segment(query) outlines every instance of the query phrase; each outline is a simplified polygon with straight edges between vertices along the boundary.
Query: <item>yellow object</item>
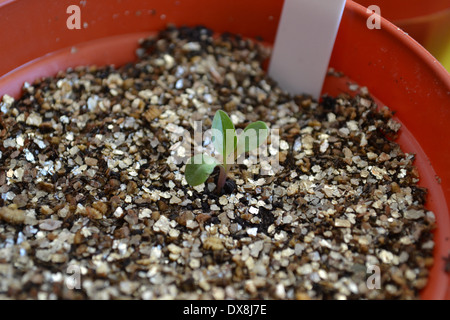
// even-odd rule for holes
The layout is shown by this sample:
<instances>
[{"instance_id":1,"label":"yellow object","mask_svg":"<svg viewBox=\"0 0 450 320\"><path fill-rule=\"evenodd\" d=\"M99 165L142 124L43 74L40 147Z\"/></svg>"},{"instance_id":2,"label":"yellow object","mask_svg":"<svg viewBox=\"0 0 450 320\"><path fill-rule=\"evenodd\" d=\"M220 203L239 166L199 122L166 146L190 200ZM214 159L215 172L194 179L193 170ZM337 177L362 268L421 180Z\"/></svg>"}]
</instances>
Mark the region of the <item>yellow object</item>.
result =
<instances>
[{"instance_id":1,"label":"yellow object","mask_svg":"<svg viewBox=\"0 0 450 320\"><path fill-rule=\"evenodd\" d=\"M353 0L365 7L375 5L379 7L381 12L381 16L387 19L400 28L421 44L450 72L450 0L432 0L428 1L418 0Z\"/></svg>"},{"instance_id":2,"label":"yellow object","mask_svg":"<svg viewBox=\"0 0 450 320\"><path fill-rule=\"evenodd\" d=\"M441 50L441 54L440 57L437 58L450 73L450 42L447 42L447 43L446 47Z\"/></svg>"},{"instance_id":3,"label":"yellow object","mask_svg":"<svg viewBox=\"0 0 450 320\"><path fill-rule=\"evenodd\" d=\"M406 32L420 43L450 72L450 9L446 9L429 15L399 20L394 20L393 23L395 24Z\"/></svg>"},{"instance_id":4,"label":"yellow object","mask_svg":"<svg viewBox=\"0 0 450 320\"><path fill-rule=\"evenodd\" d=\"M435 13L434 21L431 26L429 34L430 34L429 38L424 41L424 47L438 59L450 73L450 9L436 14Z\"/></svg>"}]
</instances>

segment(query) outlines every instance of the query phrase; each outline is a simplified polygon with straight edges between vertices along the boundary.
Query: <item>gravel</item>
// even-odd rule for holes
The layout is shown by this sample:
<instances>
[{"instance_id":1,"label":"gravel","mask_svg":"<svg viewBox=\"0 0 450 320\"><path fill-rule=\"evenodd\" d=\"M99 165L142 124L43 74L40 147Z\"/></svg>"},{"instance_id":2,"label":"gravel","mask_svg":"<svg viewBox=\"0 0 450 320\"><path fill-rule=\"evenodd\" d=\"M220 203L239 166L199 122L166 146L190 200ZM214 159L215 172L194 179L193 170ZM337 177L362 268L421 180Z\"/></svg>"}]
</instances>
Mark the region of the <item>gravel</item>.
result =
<instances>
[{"instance_id":1,"label":"gravel","mask_svg":"<svg viewBox=\"0 0 450 320\"><path fill-rule=\"evenodd\" d=\"M416 299L425 285L432 263L434 215L424 207L427 191L417 185L419 174L413 165L414 155L404 153L394 141L400 128L389 109L377 107L366 88L336 97L324 96L319 103L306 95L292 97L280 89L261 67L271 51L254 41L227 34L216 36L208 28L167 28L156 37L141 41L137 61L116 69L112 67L78 67L24 86L22 98L15 100L5 94L0 105L0 298L33 299ZM261 120L279 131L279 168L266 170L252 155L242 164L234 166L223 194L214 194L217 172L202 186L189 187L184 177L184 165L173 160L189 158L190 152L180 140L180 133L192 131L199 120L204 132L210 128L213 115L220 108L227 112L237 128L243 128L250 122ZM374 265L378 268L381 286L374 289L368 283ZM199 150L211 148L211 144L192 146ZM69 279L80 286L69 285Z\"/></svg>"}]
</instances>

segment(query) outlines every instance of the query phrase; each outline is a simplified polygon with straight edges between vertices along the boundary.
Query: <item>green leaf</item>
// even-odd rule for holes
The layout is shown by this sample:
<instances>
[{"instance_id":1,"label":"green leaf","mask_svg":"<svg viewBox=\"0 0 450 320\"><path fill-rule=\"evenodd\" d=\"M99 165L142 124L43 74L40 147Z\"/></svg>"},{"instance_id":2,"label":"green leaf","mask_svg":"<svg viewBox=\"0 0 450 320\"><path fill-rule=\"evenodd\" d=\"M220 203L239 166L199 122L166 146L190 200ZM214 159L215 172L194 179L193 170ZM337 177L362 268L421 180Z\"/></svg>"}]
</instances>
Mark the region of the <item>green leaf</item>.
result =
<instances>
[{"instance_id":1,"label":"green leaf","mask_svg":"<svg viewBox=\"0 0 450 320\"><path fill-rule=\"evenodd\" d=\"M237 145L237 138L234 125L231 120L225 112L221 110L218 110L215 115L213 119L212 126L212 141L215 148L224 158L228 157L235 149Z\"/></svg>"},{"instance_id":2,"label":"green leaf","mask_svg":"<svg viewBox=\"0 0 450 320\"><path fill-rule=\"evenodd\" d=\"M185 177L188 184L192 186L196 186L201 184L205 182L214 170L218 163L216 159L207 155L201 154L196 154L188 160L185 170Z\"/></svg>"},{"instance_id":3,"label":"green leaf","mask_svg":"<svg viewBox=\"0 0 450 320\"><path fill-rule=\"evenodd\" d=\"M249 152L256 149L263 144L266 140L268 136L269 130L266 124L262 121L258 121L250 124L246 127L238 139L237 150L237 156L246 152Z\"/></svg>"}]
</instances>

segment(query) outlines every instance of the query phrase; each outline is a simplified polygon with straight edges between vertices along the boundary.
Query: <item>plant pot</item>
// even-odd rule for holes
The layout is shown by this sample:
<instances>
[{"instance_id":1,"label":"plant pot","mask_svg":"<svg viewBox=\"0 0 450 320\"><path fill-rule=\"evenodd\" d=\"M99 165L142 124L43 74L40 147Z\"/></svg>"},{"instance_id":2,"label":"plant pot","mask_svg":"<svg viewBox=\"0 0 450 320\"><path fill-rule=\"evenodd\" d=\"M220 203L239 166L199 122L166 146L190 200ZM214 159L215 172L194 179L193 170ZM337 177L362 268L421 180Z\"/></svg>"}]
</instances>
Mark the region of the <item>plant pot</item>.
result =
<instances>
[{"instance_id":1,"label":"plant pot","mask_svg":"<svg viewBox=\"0 0 450 320\"><path fill-rule=\"evenodd\" d=\"M51 1L12 0L0 2L0 30L8 30L1 35L2 49L0 53L0 96L6 93L18 97L25 81L31 82L38 77L54 75L58 70L79 65L94 64L100 65L111 64L119 65L134 59L138 39L162 28L169 23L193 25L202 24L218 32L228 31L250 37L261 36L266 43L273 43L283 2L273 1L262 6L259 1L220 1L213 5L207 0L198 0L195 6L187 2L135 1L131 2L113 1L86 2L81 7L82 29L69 30L66 26L66 21L69 16L65 11L72 1ZM347 77L340 80L328 78L322 91L333 95L348 90L347 79L367 87L376 98L397 112L397 118L404 125L398 141L405 152L417 153L416 162L421 178L420 185L429 189L427 208L435 213L438 227L435 232L435 262L430 274L428 286L423 290L421 297L427 299L439 299L450 298L450 275L445 272L445 258L450 254L450 220L448 206L450 202L450 155L446 150L450 149L450 131L447 126L450 120L450 76L445 70L431 55L412 39L386 20L382 19L381 30L369 30L366 26L368 15L365 8L349 0L346 6L330 64L334 68L345 73ZM13 20L22 22L11 27Z\"/></svg>"},{"instance_id":2,"label":"plant pot","mask_svg":"<svg viewBox=\"0 0 450 320\"><path fill-rule=\"evenodd\" d=\"M429 51L450 71L450 2L445 0L435 0L429 3L424 6L422 1L407 1L403 0L389 1L377 0L373 1L365 0L358 0L357 2L366 7L373 5L378 5L381 10L381 15L399 27L424 46Z\"/></svg>"}]
</instances>

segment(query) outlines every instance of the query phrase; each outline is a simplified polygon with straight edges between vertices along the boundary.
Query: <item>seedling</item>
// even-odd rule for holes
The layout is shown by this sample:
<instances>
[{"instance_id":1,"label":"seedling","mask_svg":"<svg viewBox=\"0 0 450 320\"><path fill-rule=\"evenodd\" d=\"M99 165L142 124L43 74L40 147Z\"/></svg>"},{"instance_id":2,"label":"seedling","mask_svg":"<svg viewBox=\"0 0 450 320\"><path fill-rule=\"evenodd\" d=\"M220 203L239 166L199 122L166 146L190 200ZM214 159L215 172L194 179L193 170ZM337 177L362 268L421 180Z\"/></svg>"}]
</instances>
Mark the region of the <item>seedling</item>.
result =
<instances>
[{"instance_id":1,"label":"seedling","mask_svg":"<svg viewBox=\"0 0 450 320\"><path fill-rule=\"evenodd\" d=\"M217 184L217 192L220 193L226 181L228 173L231 167L241 154L254 150L263 144L266 140L268 136L268 127L264 122L260 121L250 123L238 137L236 133L235 128L231 120L223 110L218 110L215 115L212 124L212 142L216 150L222 157L222 161L205 154L197 154L190 158L186 165L185 173L186 181L192 186L196 186L205 182L214 170L216 166L219 166L220 172Z\"/></svg>"}]
</instances>

